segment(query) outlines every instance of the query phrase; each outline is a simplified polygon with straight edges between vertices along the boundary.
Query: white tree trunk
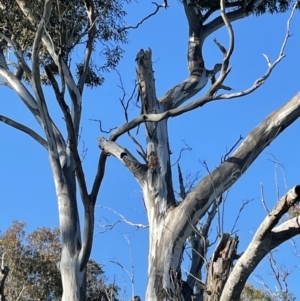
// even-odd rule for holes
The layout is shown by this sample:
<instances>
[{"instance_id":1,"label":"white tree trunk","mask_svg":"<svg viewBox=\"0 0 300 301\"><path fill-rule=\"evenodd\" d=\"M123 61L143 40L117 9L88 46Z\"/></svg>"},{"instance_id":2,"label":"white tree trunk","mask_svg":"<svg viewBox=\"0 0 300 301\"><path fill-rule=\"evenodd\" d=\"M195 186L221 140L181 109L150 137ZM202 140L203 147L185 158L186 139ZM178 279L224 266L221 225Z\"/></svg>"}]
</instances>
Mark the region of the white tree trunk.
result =
<instances>
[{"instance_id":1,"label":"white tree trunk","mask_svg":"<svg viewBox=\"0 0 300 301\"><path fill-rule=\"evenodd\" d=\"M85 268L80 272L80 260L79 255L82 247L80 227L78 213L76 195L75 176L66 172L66 183L60 183L60 181L55 181L58 203L62 247L61 260L59 266L62 278L63 292L62 301L85 301ZM72 167L66 167L65 171Z\"/></svg>"}]
</instances>

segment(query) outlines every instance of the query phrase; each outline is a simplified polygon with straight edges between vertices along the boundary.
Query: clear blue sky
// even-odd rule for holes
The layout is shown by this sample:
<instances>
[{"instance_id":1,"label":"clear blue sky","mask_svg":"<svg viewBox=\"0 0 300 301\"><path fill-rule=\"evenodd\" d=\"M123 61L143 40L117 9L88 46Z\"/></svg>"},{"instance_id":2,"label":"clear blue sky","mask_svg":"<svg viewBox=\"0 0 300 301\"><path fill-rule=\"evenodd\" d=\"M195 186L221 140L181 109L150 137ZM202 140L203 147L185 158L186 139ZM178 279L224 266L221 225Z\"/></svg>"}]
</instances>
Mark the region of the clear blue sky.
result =
<instances>
[{"instance_id":1,"label":"clear blue sky","mask_svg":"<svg viewBox=\"0 0 300 301\"><path fill-rule=\"evenodd\" d=\"M299 91L300 43L300 13L296 12L291 27L292 37L289 41L285 52L286 58L278 65L269 79L258 91L244 98L211 103L197 110L178 117L169 121L172 161L176 161L184 140L193 150L182 154L181 166L184 174L194 174L198 171L201 177L207 174L200 161L204 159L211 170L217 166L222 155L236 142L240 135L244 137L267 116L287 101ZM57 206L53 182L46 151L32 139L4 124L0 124L0 190L1 213L0 228L3 232L15 220L27 221L27 231L43 226L54 227L58 226ZM300 163L299 148L299 135L300 121L297 121L269 146L230 191L227 200L225 212L225 231L230 231L243 200L254 199L242 214L237 227L240 238L239 252L242 252L252 237L255 230L266 214L260 202L260 183L264 186L266 202L271 208L276 201L275 168L273 156L279 159L284 168L277 168L277 176L281 195L285 194L285 180L288 188L300 183L299 176ZM130 43L124 46L124 57L118 67L128 94L132 91L135 78L135 57L140 48L152 48L158 98L176 84L188 77L186 56L187 50L188 30L183 8L179 1L170 1L170 9L161 11L136 30L131 30L129 35ZM250 17L233 23L236 37L235 51L231 60L232 71L225 83L237 91L247 88L266 71L267 65L262 53L267 54L272 61L276 59L284 39L288 14L274 16ZM87 183L91 187L95 174L100 151L97 144L97 137L106 135L100 132L98 124L89 119L101 119L104 129L124 124L124 114L118 98L122 97L117 73L107 74L105 84L97 89L85 89L84 96L82 122L82 139L79 147L87 149L84 165ZM130 249L124 235L129 238L133 252L135 293L144 296L147 277L147 249L148 241L147 230L138 230L119 223L113 230L95 236L92 257L101 263L106 263L105 270L111 281L116 277L116 283L123 289L123 278L121 268L108 261L119 261L131 274L132 268ZM128 220L138 223L147 223L141 190L132 175L116 159L109 157L106 175L96 204L109 207L124 215ZM35 121L14 93L1 86L0 113L32 127L41 133ZM297 283L299 272L295 267L298 263L290 244L286 243L276 254L278 261L293 271L289 281L292 293L300 296L300 289ZM204 57L206 65L209 69L222 60L220 52L212 41L216 37L223 45L228 46L227 30L221 29L205 42ZM149 3L135 3L128 8L128 24L133 25L155 8ZM96 220L98 224L112 223L120 218L107 210L96 208ZM48 103L55 120L62 128L64 123L52 92L47 88ZM263 275L274 291L274 283L269 274L268 263L262 262L254 274ZM135 153L136 146L125 137L118 142ZM132 296L130 280L125 273L126 287L126 300ZM133 118L139 114L139 110L132 105L128 111ZM178 188L177 171L174 167L174 188ZM139 137L140 144L145 144L142 127ZM104 230L96 225L95 234ZM92 59L100 59L96 51ZM74 55L80 57L81 53L77 51ZM250 281L256 283L252 275Z\"/></svg>"}]
</instances>

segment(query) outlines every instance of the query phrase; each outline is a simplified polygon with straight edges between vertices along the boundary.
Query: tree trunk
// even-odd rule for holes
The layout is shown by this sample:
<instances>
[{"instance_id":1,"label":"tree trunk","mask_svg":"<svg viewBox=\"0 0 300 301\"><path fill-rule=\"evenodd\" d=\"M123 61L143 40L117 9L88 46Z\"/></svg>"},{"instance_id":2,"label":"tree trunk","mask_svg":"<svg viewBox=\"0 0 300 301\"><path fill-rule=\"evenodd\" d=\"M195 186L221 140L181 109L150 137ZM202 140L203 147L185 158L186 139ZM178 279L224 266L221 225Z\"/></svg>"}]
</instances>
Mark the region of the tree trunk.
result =
<instances>
[{"instance_id":1,"label":"tree trunk","mask_svg":"<svg viewBox=\"0 0 300 301\"><path fill-rule=\"evenodd\" d=\"M80 263L79 254L82 246L81 239L81 235L76 197L75 174L71 172L71 163L70 166L64 168L65 183L60 183L60 181L55 181L58 203L62 244L62 251L60 265L60 269L62 280L63 292L62 301L84 301L86 293L85 290L85 269L80 270Z\"/></svg>"},{"instance_id":2,"label":"tree trunk","mask_svg":"<svg viewBox=\"0 0 300 301\"><path fill-rule=\"evenodd\" d=\"M85 271L80 271L79 267L78 258L72 258L63 251L60 264L60 269L62 280L63 290L62 301L82 301L86 300L86 292L85 275Z\"/></svg>"},{"instance_id":3,"label":"tree trunk","mask_svg":"<svg viewBox=\"0 0 300 301\"><path fill-rule=\"evenodd\" d=\"M208 272L204 294L203 301L218 301L221 295L229 274L233 265L233 261L235 257L238 244L238 236L231 237L228 233L223 234L217 247L212 257L209 265Z\"/></svg>"},{"instance_id":4,"label":"tree trunk","mask_svg":"<svg viewBox=\"0 0 300 301\"><path fill-rule=\"evenodd\" d=\"M144 199L148 215L150 234L148 281L146 296L146 300L156 301L169 300L181 300L181 290L183 285L180 268L183 249L183 242L175 237L172 229L168 229L169 219L169 213L177 204L174 194L172 180L170 157L170 152L167 127L167 119L159 122L146 122L147 161L148 162L145 180L142 184ZM142 113L144 114L165 112L168 103L158 102L156 96L151 57L151 50L143 51L142 49L138 56L138 77L139 87L142 104Z\"/></svg>"}]
</instances>

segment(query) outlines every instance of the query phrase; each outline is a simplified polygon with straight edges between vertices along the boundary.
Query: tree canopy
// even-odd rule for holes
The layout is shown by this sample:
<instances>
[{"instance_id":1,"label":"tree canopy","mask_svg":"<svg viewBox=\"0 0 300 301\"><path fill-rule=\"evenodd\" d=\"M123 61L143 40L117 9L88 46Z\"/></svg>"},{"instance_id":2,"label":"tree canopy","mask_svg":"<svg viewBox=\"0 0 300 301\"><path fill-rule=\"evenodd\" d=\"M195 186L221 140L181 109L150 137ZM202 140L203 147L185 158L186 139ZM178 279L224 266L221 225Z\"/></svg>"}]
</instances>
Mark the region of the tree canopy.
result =
<instances>
[{"instance_id":1,"label":"tree canopy","mask_svg":"<svg viewBox=\"0 0 300 301\"><path fill-rule=\"evenodd\" d=\"M25 228L26 224L23 222L15 221L6 231L0 234L0 253L2 256L2 260L9 267L10 271L6 281L5 292L7 301L13 300L26 301L24 300L40 301L38 300L50 301L61 300L62 288L61 276L58 268L61 252L60 233L59 229L39 228L28 234ZM118 301L118 295L119 287L114 283L108 283L104 272L99 264L93 260L89 260L87 268L87 301Z\"/></svg>"},{"instance_id":2,"label":"tree canopy","mask_svg":"<svg viewBox=\"0 0 300 301\"><path fill-rule=\"evenodd\" d=\"M122 56L122 49L119 44L127 42L127 31L123 30L126 13L123 7L124 3L130 2L125 0L93 1L93 13L89 16L88 0L85 4L83 1L77 0L72 2L60 1L53 1L52 6L52 12L47 25L47 32L51 37L55 46L55 52L70 66L74 67L78 80L86 67L87 69L87 75L85 81L86 85L92 87L101 85L104 79L104 73L115 68ZM23 55L26 61L31 61L32 51L37 25L42 18L44 9L44 1L20 1L21 5L33 14L26 18L17 1L5 0L0 2L0 29L1 27L0 45L2 49L8 49L15 46ZM88 66L83 67L83 61L72 60L72 54L76 46L84 45L90 35L94 36L93 43L90 44L91 50L95 49L97 53L96 59L91 58ZM45 46L41 46L39 59L42 69L46 66L51 70L53 74L58 74L59 70ZM44 83L49 83L45 74L41 77ZM91 29L89 18L92 18L93 26ZM28 75L25 70L24 78L28 80ZM23 73L24 70L20 69L19 74Z\"/></svg>"}]
</instances>

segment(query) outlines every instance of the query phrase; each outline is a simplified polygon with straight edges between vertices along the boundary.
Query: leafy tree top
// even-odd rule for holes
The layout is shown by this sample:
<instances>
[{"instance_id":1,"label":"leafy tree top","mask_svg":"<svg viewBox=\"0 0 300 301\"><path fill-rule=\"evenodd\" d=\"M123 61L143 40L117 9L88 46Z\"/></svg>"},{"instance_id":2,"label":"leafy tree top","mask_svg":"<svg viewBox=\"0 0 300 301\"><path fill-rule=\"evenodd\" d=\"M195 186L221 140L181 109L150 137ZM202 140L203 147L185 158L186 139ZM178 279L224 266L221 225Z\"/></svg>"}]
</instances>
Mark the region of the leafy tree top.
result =
<instances>
[{"instance_id":1,"label":"leafy tree top","mask_svg":"<svg viewBox=\"0 0 300 301\"><path fill-rule=\"evenodd\" d=\"M258 6L255 10L256 15L260 15L266 13L274 14L275 13L281 13L285 12L290 9L294 3L294 1L292 0L263 0ZM202 10L211 10L215 9L216 10L220 8L220 1L218 0L191 0L197 6ZM243 0L239 1L240 0L236 1L227 0L225 3L226 7L231 8L234 10L246 7L249 4L255 1L247 1Z\"/></svg>"},{"instance_id":2,"label":"leafy tree top","mask_svg":"<svg viewBox=\"0 0 300 301\"><path fill-rule=\"evenodd\" d=\"M76 0L71 2L60 0L58 1L53 1L52 12L46 30L51 37L56 48L57 54L60 54L63 59L70 64L71 55L75 48L88 42L88 37L91 33L95 37L93 46L99 54L96 61L92 59L89 66L89 71L86 80L86 84L93 87L101 84L104 79L102 74L106 71L115 68L122 55L122 50L119 44L127 42L127 32L123 29L123 19L126 14L123 5L131 0L99 0L93 1L94 24L91 24L89 19L84 1ZM11 40L29 61L31 58L33 44L37 26L43 15L44 4L43 0L34 0L22 1L34 14L34 19L26 18L18 5L17 1L11 0L5 0L0 2L0 28L1 33ZM42 65L49 65L54 74L58 74L58 69L47 50L42 46L40 50L40 60ZM6 49L12 44L1 35L1 47ZM77 75L80 76L82 71L82 62L76 62L77 71Z\"/></svg>"}]
</instances>

